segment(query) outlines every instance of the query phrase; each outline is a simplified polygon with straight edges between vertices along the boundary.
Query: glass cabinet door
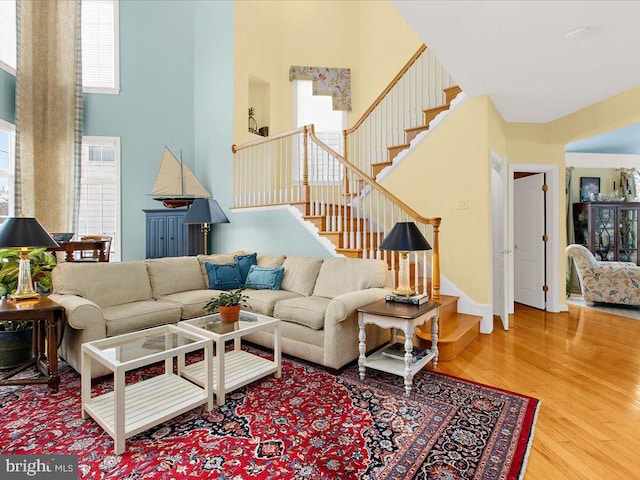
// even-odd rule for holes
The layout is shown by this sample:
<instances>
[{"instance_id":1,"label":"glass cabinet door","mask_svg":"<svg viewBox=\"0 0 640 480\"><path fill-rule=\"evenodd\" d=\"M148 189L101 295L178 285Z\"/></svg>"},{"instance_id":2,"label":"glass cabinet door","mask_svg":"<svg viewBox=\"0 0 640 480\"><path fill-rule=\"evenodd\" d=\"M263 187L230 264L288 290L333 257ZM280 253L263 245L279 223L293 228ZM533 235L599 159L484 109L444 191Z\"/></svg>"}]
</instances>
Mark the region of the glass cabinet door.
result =
<instances>
[{"instance_id":1,"label":"glass cabinet door","mask_svg":"<svg viewBox=\"0 0 640 480\"><path fill-rule=\"evenodd\" d=\"M620 207L618 221L619 227L618 240L618 261L637 263L638 259L637 243L638 237L638 210L624 207Z\"/></svg>"},{"instance_id":2,"label":"glass cabinet door","mask_svg":"<svg viewBox=\"0 0 640 480\"><path fill-rule=\"evenodd\" d=\"M616 222L616 207L599 206L593 209L593 221L592 244L595 248L594 256L598 260L607 261L611 261L615 260L616 252L615 244L617 239L615 230Z\"/></svg>"}]
</instances>

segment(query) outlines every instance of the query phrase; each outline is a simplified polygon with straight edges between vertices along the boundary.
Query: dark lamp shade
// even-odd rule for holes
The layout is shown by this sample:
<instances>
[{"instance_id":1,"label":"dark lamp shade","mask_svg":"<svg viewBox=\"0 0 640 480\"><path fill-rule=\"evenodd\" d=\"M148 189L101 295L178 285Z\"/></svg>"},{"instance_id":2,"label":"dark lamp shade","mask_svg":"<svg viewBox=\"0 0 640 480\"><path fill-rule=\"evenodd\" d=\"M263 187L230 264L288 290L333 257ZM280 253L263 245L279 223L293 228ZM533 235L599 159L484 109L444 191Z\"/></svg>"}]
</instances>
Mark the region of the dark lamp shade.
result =
<instances>
[{"instance_id":1,"label":"dark lamp shade","mask_svg":"<svg viewBox=\"0 0 640 480\"><path fill-rule=\"evenodd\" d=\"M217 201L212 198L199 198L192 203L183 221L184 224L205 224L230 223Z\"/></svg>"},{"instance_id":2,"label":"dark lamp shade","mask_svg":"<svg viewBox=\"0 0 640 480\"><path fill-rule=\"evenodd\" d=\"M58 244L52 239L50 235L36 219L32 217L9 217L0 227L0 248L19 248L58 247Z\"/></svg>"},{"instance_id":3,"label":"dark lamp shade","mask_svg":"<svg viewBox=\"0 0 640 480\"><path fill-rule=\"evenodd\" d=\"M432 248L421 233L414 222L398 222L384 239L379 248L382 250L401 251L418 251L431 250Z\"/></svg>"}]
</instances>

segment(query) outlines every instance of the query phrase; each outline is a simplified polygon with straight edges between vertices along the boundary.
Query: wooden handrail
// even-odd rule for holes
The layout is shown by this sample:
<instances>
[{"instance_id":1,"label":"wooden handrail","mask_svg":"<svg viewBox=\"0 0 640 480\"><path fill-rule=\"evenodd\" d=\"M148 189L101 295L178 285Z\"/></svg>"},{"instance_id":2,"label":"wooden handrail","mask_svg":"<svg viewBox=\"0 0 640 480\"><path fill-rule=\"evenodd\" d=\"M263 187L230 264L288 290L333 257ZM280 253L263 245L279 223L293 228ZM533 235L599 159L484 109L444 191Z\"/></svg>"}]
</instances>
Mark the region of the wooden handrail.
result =
<instances>
[{"instance_id":1,"label":"wooden handrail","mask_svg":"<svg viewBox=\"0 0 640 480\"><path fill-rule=\"evenodd\" d=\"M284 137L291 136L299 133L303 133L306 127L303 126L298 128L283 132L260 139L255 140L250 142L239 145L233 144L231 148L233 153L235 153L240 150L248 148L257 145L270 142Z\"/></svg>"},{"instance_id":2,"label":"wooden handrail","mask_svg":"<svg viewBox=\"0 0 640 480\"><path fill-rule=\"evenodd\" d=\"M381 102L389 92L398 82L409 69L426 49L427 45L423 44L394 78L376 99L355 124L354 126L344 130L344 134L345 138L349 134L355 131Z\"/></svg>"},{"instance_id":3,"label":"wooden handrail","mask_svg":"<svg viewBox=\"0 0 640 480\"><path fill-rule=\"evenodd\" d=\"M441 221L440 217L427 218L422 216L382 186L377 183L374 179L358 168L349 162L341 155L329 147L316 137L313 124L303 127L309 130L309 135L319 147L334 157L348 169L352 169L358 173L366 183L399 206L421 223L440 226Z\"/></svg>"}]
</instances>

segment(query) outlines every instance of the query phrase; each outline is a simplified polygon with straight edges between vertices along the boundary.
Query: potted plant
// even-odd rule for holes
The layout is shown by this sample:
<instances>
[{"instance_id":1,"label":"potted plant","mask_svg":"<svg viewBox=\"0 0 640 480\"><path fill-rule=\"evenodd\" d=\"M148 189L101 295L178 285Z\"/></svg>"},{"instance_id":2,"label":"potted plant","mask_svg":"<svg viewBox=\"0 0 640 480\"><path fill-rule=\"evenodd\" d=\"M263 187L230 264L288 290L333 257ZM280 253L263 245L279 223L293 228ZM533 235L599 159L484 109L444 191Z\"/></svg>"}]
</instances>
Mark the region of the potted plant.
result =
<instances>
[{"instance_id":1,"label":"potted plant","mask_svg":"<svg viewBox=\"0 0 640 480\"><path fill-rule=\"evenodd\" d=\"M24 364L31 358L32 342L32 322L22 321L0 321L0 369L8 369ZM33 280L37 283L37 290L41 293L47 293L51 290L52 284L51 272L56 264L56 256L44 248L31 250L28 256L31 262L31 271ZM16 291L19 267L19 251L15 249L0 249L0 296L5 296Z\"/></svg>"},{"instance_id":2,"label":"potted plant","mask_svg":"<svg viewBox=\"0 0 640 480\"><path fill-rule=\"evenodd\" d=\"M246 301L249 297L242 294L243 288L239 288L239 289L222 292L217 298L212 299L206 303L204 308L207 313L211 314L217 311L219 312L221 321L227 323L231 323L238 320L241 306L246 308L250 308Z\"/></svg>"}]
</instances>

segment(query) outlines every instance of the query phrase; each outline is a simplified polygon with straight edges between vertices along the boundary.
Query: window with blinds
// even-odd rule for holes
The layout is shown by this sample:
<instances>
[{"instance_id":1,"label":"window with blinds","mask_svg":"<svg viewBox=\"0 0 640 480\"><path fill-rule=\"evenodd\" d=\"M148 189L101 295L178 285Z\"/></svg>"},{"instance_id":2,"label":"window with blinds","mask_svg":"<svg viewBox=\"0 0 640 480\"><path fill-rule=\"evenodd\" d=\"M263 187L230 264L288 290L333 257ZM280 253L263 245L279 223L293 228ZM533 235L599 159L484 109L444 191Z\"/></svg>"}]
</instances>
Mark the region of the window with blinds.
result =
<instances>
[{"instance_id":1,"label":"window with blinds","mask_svg":"<svg viewBox=\"0 0 640 480\"><path fill-rule=\"evenodd\" d=\"M294 80L294 87L295 117L296 127L313 124L315 128L316 137L340 155L343 151L343 130L346 124L346 112L333 110L331 96L319 95L313 95L311 80ZM337 183L342 180L342 170L341 165L322 150L310 148L307 153L310 159L309 178L309 183L317 183L322 182ZM300 169L302 172L303 152L303 141L301 137L299 159L300 157Z\"/></svg>"},{"instance_id":2,"label":"window with blinds","mask_svg":"<svg viewBox=\"0 0 640 480\"><path fill-rule=\"evenodd\" d=\"M114 260L120 260L119 243L119 218L120 206L119 183L119 155L120 157L119 138L103 137L83 137L79 217L76 232L76 236L89 235L109 235L113 237L111 256Z\"/></svg>"},{"instance_id":3,"label":"window with blinds","mask_svg":"<svg viewBox=\"0 0 640 480\"><path fill-rule=\"evenodd\" d=\"M0 1L0 2L0 67L12 74L15 75L16 71L16 4L15 0Z\"/></svg>"},{"instance_id":4,"label":"window with blinds","mask_svg":"<svg viewBox=\"0 0 640 480\"><path fill-rule=\"evenodd\" d=\"M15 129L14 125L0 120L0 223L4 222L7 217L14 216L15 172L14 168L15 162Z\"/></svg>"},{"instance_id":5,"label":"window with blinds","mask_svg":"<svg viewBox=\"0 0 640 480\"><path fill-rule=\"evenodd\" d=\"M85 92L94 93L117 93L119 89L118 17L118 0L82 0L82 47L83 85Z\"/></svg>"},{"instance_id":6,"label":"window with blinds","mask_svg":"<svg viewBox=\"0 0 640 480\"><path fill-rule=\"evenodd\" d=\"M118 25L119 11L119 0L82 0L81 10L83 90L87 93L119 93L119 29ZM16 0L0 0L0 67L14 75L16 71Z\"/></svg>"}]
</instances>

